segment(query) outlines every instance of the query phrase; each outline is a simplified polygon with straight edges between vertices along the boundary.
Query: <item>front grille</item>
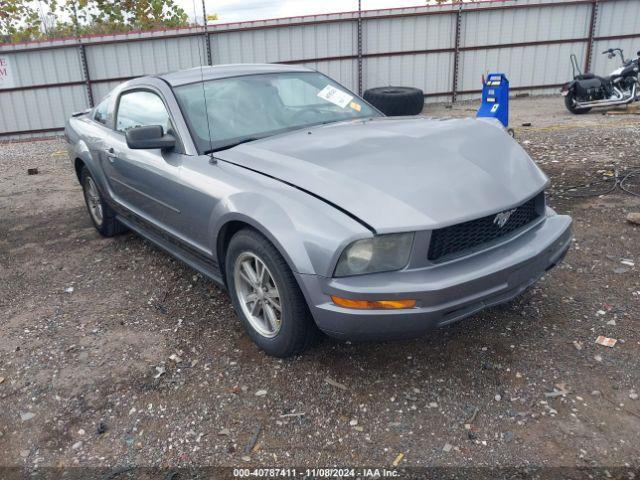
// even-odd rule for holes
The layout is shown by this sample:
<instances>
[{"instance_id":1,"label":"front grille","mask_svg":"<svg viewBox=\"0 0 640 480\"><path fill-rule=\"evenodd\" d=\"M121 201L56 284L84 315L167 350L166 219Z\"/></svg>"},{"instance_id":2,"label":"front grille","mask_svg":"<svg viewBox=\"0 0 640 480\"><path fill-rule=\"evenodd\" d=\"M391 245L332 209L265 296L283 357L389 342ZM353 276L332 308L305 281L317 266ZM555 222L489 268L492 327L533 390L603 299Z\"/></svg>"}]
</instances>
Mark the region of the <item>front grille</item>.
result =
<instances>
[{"instance_id":1,"label":"front grille","mask_svg":"<svg viewBox=\"0 0 640 480\"><path fill-rule=\"evenodd\" d=\"M435 261L453 255L460 254L466 251L490 242L506 235L530 223L540 216L542 208L537 205L538 199L545 194L541 194L515 208L504 225L500 228L496 214L435 230L432 233L428 254L428 260Z\"/></svg>"}]
</instances>

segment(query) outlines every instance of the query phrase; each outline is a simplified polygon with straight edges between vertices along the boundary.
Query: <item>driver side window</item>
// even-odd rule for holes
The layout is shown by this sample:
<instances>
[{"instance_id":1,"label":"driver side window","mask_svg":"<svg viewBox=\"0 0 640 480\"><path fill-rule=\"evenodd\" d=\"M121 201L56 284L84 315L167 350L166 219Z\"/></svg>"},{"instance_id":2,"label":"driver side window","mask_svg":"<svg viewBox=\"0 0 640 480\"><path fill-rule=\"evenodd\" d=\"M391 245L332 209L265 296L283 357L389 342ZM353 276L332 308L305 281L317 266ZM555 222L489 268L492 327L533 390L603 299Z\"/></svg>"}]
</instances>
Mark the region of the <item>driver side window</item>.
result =
<instances>
[{"instance_id":1,"label":"driver side window","mask_svg":"<svg viewBox=\"0 0 640 480\"><path fill-rule=\"evenodd\" d=\"M116 126L117 131L124 132L131 128L139 126L161 125L165 133L172 133L172 129L169 115L163 102L157 94L147 91L131 91L123 94L120 98L117 111Z\"/></svg>"}]
</instances>

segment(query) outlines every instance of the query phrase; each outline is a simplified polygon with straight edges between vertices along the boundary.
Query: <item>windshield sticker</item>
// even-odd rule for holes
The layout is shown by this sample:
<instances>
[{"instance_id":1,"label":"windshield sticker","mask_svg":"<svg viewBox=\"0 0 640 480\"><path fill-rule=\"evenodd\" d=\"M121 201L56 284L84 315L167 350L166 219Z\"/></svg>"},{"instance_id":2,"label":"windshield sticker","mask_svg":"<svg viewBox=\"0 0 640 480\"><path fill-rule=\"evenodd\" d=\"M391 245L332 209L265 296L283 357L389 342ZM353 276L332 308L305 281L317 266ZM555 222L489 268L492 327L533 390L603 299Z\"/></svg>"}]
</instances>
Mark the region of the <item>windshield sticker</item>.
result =
<instances>
[{"instance_id":1,"label":"windshield sticker","mask_svg":"<svg viewBox=\"0 0 640 480\"><path fill-rule=\"evenodd\" d=\"M360 112L362 108L360 104L355 102L351 102L349 107L358 112Z\"/></svg>"},{"instance_id":2,"label":"windshield sticker","mask_svg":"<svg viewBox=\"0 0 640 480\"><path fill-rule=\"evenodd\" d=\"M354 97L330 85L328 85L317 94L318 97L328 101L344 109L351 101Z\"/></svg>"}]
</instances>

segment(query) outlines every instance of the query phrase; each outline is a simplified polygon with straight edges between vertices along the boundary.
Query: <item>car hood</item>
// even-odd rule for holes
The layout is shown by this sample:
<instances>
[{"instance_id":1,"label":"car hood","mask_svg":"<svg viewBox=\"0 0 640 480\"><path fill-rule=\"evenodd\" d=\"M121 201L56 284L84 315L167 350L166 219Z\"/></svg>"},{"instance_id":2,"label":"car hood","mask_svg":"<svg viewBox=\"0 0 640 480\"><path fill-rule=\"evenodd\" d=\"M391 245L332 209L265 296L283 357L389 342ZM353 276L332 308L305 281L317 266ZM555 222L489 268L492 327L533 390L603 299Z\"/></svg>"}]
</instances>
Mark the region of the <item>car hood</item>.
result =
<instances>
[{"instance_id":1,"label":"car hood","mask_svg":"<svg viewBox=\"0 0 640 480\"><path fill-rule=\"evenodd\" d=\"M308 192L348 212L379 233L397 232L438 228L499 212L513 207L532 197L545 187L548 180L523 149L500 127L487 121L472 119L429 119L424 117L385 118L344 122L299 130L259 140L217 153L218 158L276 178Z\"/></svg>"}]
</instances>

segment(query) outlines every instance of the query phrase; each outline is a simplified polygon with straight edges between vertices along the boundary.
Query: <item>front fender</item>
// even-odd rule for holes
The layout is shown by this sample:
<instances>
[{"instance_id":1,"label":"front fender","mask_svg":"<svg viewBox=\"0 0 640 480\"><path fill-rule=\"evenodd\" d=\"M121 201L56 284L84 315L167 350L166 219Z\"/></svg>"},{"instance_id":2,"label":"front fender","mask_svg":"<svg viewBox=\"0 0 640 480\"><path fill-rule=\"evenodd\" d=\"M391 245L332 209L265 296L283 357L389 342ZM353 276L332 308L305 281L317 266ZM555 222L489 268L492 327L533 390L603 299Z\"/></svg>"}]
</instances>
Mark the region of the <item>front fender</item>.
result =
<instances>
[{"instance_id":1,"label":"front fender","mask_svg":"<svg viewBox=\"0 0 640 480\"><path fill-rule=\"evenodd\" d=\"M289 216L282 207L268 197L252 192L241 192L229 196L225 202L220 202L214 210L211 217L213 221L211 238L213 239L212 251L216 251L218 238L223 227L230 222L238 221L246 223L264 235L277 249L283 256L293 271L299 273L314 273L314 268L294 224ZM224 259L219 259L219 262L224 262Z\"/></svg>"},{"instance_id":2,"label":"front fender","mask_svg":"<svg viewBox=\"0 0 640 480\"><path fill-rule=\"evenodd\" d=\"M336 255L340 253L345 246L356 239L371 235L362 225L325 203L307 194L277 182L274 188L264 192L256 191L238 191L230 195L216 205L210 217L211 238L213 242L211 248L213 252L217 252L218 239L224 226L230 222L238 221L246 223L264 235L282 255L294 273L330 276ZM224 258L217 258L220 264L224 262Z\"/></svg>"}]
</instances>

